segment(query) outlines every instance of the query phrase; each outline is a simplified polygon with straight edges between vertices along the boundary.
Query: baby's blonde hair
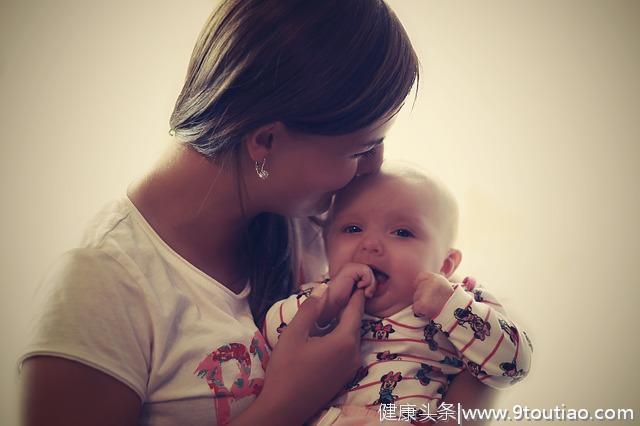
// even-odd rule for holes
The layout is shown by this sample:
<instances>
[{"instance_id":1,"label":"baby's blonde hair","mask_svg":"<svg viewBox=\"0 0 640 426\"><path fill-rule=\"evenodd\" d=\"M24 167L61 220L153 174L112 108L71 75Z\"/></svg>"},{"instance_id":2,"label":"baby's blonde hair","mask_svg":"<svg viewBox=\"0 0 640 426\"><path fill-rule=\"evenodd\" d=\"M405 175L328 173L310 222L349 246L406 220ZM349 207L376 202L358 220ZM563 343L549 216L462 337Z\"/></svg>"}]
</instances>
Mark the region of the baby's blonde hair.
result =
<instances>
[{"instance_id":1,"label":"baby's blonde hair","mask_svg":"<svg viewBox=\"0 0 640 426\"><path fill-rule=\"evenodd\" d=\"M337 193L331 207L323 224L324 236L327 237L327 231L337 214L345 204L346 200L350 199L367 185L374 183L376 178L385 177L403 180L417 185L422 190L427 191L429 195L437 204L437 216L441 219L441 224L444 228L444 241L451 248L456 240L459 214L457 203L452 193L442 181L426 172L425 170L413 163L405 161L393 160L395 161L385 161L379 173L357 177L345 188Z\"/></svg>"}]
</instances>

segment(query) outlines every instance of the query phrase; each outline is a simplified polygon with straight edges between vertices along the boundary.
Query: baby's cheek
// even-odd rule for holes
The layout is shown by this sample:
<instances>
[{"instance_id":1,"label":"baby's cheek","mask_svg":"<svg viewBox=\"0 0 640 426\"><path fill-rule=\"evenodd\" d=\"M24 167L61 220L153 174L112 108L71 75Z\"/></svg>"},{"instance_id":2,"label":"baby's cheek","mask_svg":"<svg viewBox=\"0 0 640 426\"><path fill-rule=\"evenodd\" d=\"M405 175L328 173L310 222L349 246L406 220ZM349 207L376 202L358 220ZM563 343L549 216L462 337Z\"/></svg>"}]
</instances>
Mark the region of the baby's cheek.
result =
<instances>
[{"instance_id":1,"label":"baby's cheek","mask_svg":"<svg viewBox=\"0 0 640 426\"><path fill-rule=\"evenodd\" d=\"M327 260L329 268L329 274L332 278L341 268L345 264L349 261L345 248L345 244L340 244L339 238L335 238L329 237L326 243Z\"/></svg>"},{"instance_id":2,"label":"baby's cheek","mask_svg":"<svg viewBox=\"0 0 640 426\"><path fill-rule=\"evenodd\" d=\"M402 283L398 286L399 288L393 290L400 296L402 302L409 304L412 303L414 294L415 292L415 288L414 283L415 277L410 278L408 277L402 281Z\"/></svg>"},{"instance_id":3,"label":"baby's cheek","mask_svg":"<svg viewBox=\"0 0 640 426\"><path fill-rule=\"evenodd\" d=\"M401 268L407 279L412 282L415 280L419 273L423 272L429 269L429 265L426 259L418 253L412 252L405 256Z\"/></svg>"}]
</instances>

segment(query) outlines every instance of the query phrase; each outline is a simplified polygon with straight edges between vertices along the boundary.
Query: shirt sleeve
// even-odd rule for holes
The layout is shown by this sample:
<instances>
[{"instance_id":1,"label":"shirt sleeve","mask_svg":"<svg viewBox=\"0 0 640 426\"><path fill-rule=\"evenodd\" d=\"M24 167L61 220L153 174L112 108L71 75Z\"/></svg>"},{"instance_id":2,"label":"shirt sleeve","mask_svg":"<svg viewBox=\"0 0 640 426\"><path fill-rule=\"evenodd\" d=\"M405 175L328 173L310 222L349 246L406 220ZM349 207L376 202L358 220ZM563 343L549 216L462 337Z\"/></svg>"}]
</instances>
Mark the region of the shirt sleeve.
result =
<instances>
[{"instance_id":1,"label":"shirt sleeve","mask_svg":"<svg viewBox=\"0 0 640 426\"><path fill-rule=\"evenodd\" d=\"M144 400L150 365L152 338L151 322L144 293L124 267L101 249L84 249L70 251L61 257L44 281L39 293L40 302L36 316L31 324L29 342L18 361L20 368L23 361L32 356L43 355L60 357L79 362L99 370L119 380L131 388Z\"/></svg>"},{"instance_id":2,"label":"shirt sleeve","mask_svg":"<svg viewBox=\"0 0 640 426\"><path fill-rule=\"evenodd\" d=\"M528 374L531 362L532 346L528 337L507 315L506 311L493 295L483 288L477 287L473 279L468 277L460 284L455 285L454 292L445 304L440 313L433 318L434 322L439 325L458 351L470 373L476 376L480 381L494 388L505 388L524 378Z\"/></svg>"},{"instance_id":3,"label":"shirt sleeve","mask_svg":"<svg viewBox=\"0 0 640 426\"><path fill-rule=\"evenodd\" d=\"M299 292L277 302L268 310L263 327L262 333L265 338L266 342L270 349L274 348L279 338L280 334L287 326L291 321L306 298L310 296L317 283L309 283L302 286Z\"/></svg>"}]
</instances>

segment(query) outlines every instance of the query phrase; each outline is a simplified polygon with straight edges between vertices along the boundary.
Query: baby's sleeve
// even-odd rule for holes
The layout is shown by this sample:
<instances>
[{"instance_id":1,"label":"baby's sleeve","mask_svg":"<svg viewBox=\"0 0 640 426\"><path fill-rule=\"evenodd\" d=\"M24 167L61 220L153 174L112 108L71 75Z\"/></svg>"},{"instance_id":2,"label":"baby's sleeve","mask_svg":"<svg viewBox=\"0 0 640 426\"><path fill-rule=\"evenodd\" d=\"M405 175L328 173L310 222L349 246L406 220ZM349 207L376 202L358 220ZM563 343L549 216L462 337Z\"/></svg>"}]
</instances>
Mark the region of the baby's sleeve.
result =
<instances>
[{"instance_id":1,"label":"baby's sleeve","mask_svg":"<svg viewBox=\"0 0 640 426\"><path fill-rule=\"evenodd\" d=\"M300 306L311 293L316 283L302 285L298 293L292 295L273 304L267 313L263 326L262 333L270 349L273 349L277 343L281 332L286 328L297 312Z\"/></svg>"},{"instance_id":2,"label":"baby's sleeve","mask_svg":"<svg viewBox=\"0 0 640 426\"><path fill-rule=\"evenodd\" d=\"M479 288L471 277L466 277L462 283L454 286L454 292L445 304L440 313L433 318L433 322L441 329L455 347L462 358L469 372L486 384L495 388L505 388L524 378L529 372L533 348L527 334L512 321L496 298L483 288Z\"/></svg>"}]
</instances>

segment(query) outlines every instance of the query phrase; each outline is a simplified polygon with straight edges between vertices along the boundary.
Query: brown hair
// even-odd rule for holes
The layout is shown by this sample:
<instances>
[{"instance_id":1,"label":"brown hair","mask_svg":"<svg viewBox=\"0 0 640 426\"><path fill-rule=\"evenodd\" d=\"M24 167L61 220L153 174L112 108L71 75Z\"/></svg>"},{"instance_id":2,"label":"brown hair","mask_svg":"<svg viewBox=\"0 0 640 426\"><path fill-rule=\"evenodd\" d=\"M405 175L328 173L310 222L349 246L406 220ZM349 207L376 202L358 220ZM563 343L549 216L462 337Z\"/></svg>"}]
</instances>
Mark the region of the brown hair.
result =
<instances>
[{"instance_id":1,"label":"brown hair","mask_svg":"<svg viewBox=\"0 0 640 426\"><path fill-rule=\"evenodd\" d=\"M382 0L225 0L212 14L203 28L192 54L185 83L170 119L170 125L178 139L208 158L217 160L227 155L236 156L243 137L254 128L279 120L293 130L312 134L335 135L356 131L399 109L418 78L418 60L404 29L395 15ZM267 309L277 299L288 296L295 286L293 272L292 233L288 218L264 212L255 218L249 229L252 292L250 302L256 323L260 324Z\"/></svg>"}]
</instances>

